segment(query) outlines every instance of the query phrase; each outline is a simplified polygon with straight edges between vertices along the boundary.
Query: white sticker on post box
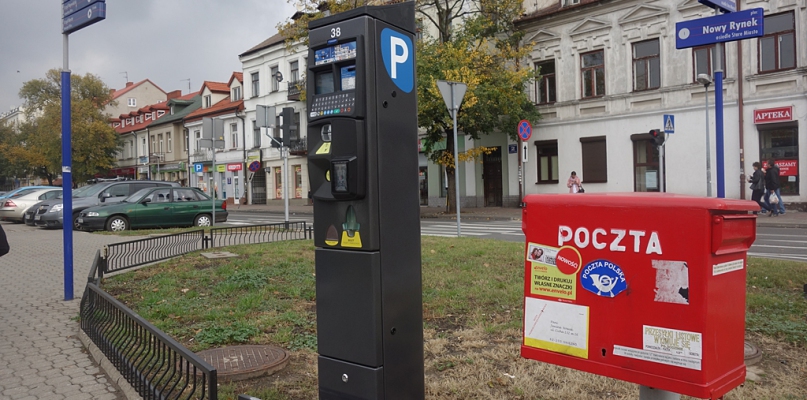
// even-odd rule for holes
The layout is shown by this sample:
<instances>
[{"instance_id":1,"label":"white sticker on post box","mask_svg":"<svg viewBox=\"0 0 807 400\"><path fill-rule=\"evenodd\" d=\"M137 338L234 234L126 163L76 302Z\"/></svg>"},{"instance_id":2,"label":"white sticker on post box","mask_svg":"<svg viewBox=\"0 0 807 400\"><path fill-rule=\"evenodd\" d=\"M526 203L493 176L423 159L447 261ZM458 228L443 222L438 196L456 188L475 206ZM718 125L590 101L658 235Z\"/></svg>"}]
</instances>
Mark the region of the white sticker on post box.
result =
<instances>
[{"instance_id":1,"label":"white sticker on post box","mask_svg":"<svg viewBox=\"0 0 807 400\"><path fill-rule=\"evenodd\" d=\"M684 357L702 359L702 334L700 333L643 325L643 346L644 350Z\"/></svg>"},{"instance_id":2,"label":"white sticker on post box","mask_svg":"<svg viewBox=\"0 0 807 400\"><path fill-rule=\"evenodd\" d=\"M622 346L614 345L613 354L619 356L652 362L685 368L695 370L702 370L702 363L700 359L675 356L667 354Z\"/></svg>"},{"instance_id":3,"label":"white sticker on post box","mask_svg":"<svg viewBox=\"0 0 807 400\"><path fill-rule=\"evenodd\" d=\"M742 270L744 267L744 260L740 259L713 265L713 276L715 276L726 273L734 271Z\"/></svg>"},{"instance_id":4,"label":"white sticker on post box","mask_svg":"<svg viewBox=\"0 0 807 400\"><path fill-rule=\"evenodd\" d=\"M588 351L589 309L590 307L528 297L525 300L524 325L524 345L587 359Z\"/></svg>"},{"instance_id":5,"label":"white sticker on post box","mask_svg":"<svg viewBox=\"0 0 807 400\"><path fill-rule=\"evenodd\" d=\"M652 260L652 266L656 271L656 286L654 290L655 294L654 300L658 302L674 303L679 304L689 304L689 276L687 263L682 261Z\"/></svg>"}]
</instances>

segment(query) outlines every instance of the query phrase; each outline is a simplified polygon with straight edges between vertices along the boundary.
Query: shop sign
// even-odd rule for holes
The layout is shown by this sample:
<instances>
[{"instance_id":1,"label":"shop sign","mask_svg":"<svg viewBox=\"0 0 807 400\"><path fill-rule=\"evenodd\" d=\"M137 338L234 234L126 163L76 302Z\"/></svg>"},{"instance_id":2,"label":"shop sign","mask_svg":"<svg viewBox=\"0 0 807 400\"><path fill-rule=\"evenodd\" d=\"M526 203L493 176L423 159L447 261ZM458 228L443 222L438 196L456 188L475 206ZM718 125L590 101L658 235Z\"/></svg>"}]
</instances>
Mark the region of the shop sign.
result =
<instances>
[{"instance_id":1,"label":"shop sign","mask_svg":"<svg viewBox=\"0 0 807 400\"><path fill-rule=\"evenodd\" d=\"M242 164L238 163L235 163L231 164L227 164L226 168L228 172L229 171L238 171L242 170L243 167Z\"/></svg>"},{"instance_id":2,"label":"shop sign","mask_svg":"<svg viewBox=\"0 0 807 400\"><path fill-rule=\"evenodd\" d=\"M754 110L754 123L759 124L779 122L792 120L792 113L793 107L789 106L787 107L781 107L775 108Z\"/></svg>"},{"instance_id":3,"label":"shop sign","mask_svg":"<svg viewBox=\"0 0 807 400\"><path fill-rule=\"evenodd\" d=\"M219 172L225 172L226 170L226 165L222 164L218 165L216 165L216 171Z\"/></svg>"},{"instance_id":4,"label":"shop sign","mask_svg":"<svg viewBox=\"0 0 807 400\"><path fill-rule=\"evenodd\" d=\"M779 176L798 176L798 160L789 159L787 160L775 160L776 166L780 167L779 168ZM763 169L768 167L767 161L763 161Z\"/></svg>"}]
</instances>

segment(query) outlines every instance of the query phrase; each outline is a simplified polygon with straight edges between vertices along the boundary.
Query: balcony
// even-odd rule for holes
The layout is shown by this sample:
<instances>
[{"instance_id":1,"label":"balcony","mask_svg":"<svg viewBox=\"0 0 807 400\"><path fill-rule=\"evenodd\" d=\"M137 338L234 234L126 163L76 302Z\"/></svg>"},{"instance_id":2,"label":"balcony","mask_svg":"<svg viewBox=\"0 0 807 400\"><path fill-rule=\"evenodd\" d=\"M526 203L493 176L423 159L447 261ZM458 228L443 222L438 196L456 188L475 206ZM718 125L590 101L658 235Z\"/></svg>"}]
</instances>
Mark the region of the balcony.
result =
<instances>
[{"instance_id":1,"label":"balcony","mask_svg":"<svg viewBox=\"0 0 807 400\"><path fill-rule=\"evenodd\" d=\"M307 155L307 139L304 137L295 141L291 141L288 145L290 155L294 155L303 156Z\"/></svg>"},{"instance_id":2,"label":"balcony","mask_svg":"<svg viewBox=\"0 0 807 400\"><path fill-rule=\"evenodd\" d=\"M288 82L288 90L287 99L293 101L299 101L302 91L305 87L305 80L297 80Z\"/></svg>"}]
</instances>

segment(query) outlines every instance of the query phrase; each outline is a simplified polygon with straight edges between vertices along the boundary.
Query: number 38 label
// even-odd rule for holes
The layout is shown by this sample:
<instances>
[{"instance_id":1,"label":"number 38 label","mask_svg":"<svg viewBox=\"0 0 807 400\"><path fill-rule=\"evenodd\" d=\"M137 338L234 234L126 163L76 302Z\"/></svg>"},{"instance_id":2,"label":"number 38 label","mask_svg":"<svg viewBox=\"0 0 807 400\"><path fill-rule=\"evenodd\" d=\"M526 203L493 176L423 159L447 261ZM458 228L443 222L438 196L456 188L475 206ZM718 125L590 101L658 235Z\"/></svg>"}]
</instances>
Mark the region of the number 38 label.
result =
<instances>
[{"instance_id":1,"label":"number 38 label","mask_svg":"<svg viewBox=\"0 0 807 400\"><path fill-rule=\"evenodd\" d=\"M339 27L334 27L336 28L331 28L331 33L330 37L332 38L336 38L340 36L341 36L341 28Z\"/></svg>"}]
</instances>

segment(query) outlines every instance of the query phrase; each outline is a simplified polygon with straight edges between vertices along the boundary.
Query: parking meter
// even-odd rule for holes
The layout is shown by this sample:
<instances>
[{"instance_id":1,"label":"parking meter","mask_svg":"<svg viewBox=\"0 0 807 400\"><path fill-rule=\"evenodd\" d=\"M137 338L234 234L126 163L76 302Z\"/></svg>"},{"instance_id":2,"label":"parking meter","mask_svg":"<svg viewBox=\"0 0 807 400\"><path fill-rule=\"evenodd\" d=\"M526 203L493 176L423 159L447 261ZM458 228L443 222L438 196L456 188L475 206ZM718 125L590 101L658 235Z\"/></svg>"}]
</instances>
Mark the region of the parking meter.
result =
<instances>
[{"instance_id":1,"label":"parking meter","mask_svg":"<svg viewBox=\"0 0 807 400\"><path fill-rule=\"evenodd\" d=\"M314 240L316 247L316 272L319 388L320 398L415 399L424 397L421 269L417 145L417 107L415 86L414 1L386 6L364 7L310 22L307 82L307 105L309 177L314 207Z\"/></svg>"}]
</instances>

